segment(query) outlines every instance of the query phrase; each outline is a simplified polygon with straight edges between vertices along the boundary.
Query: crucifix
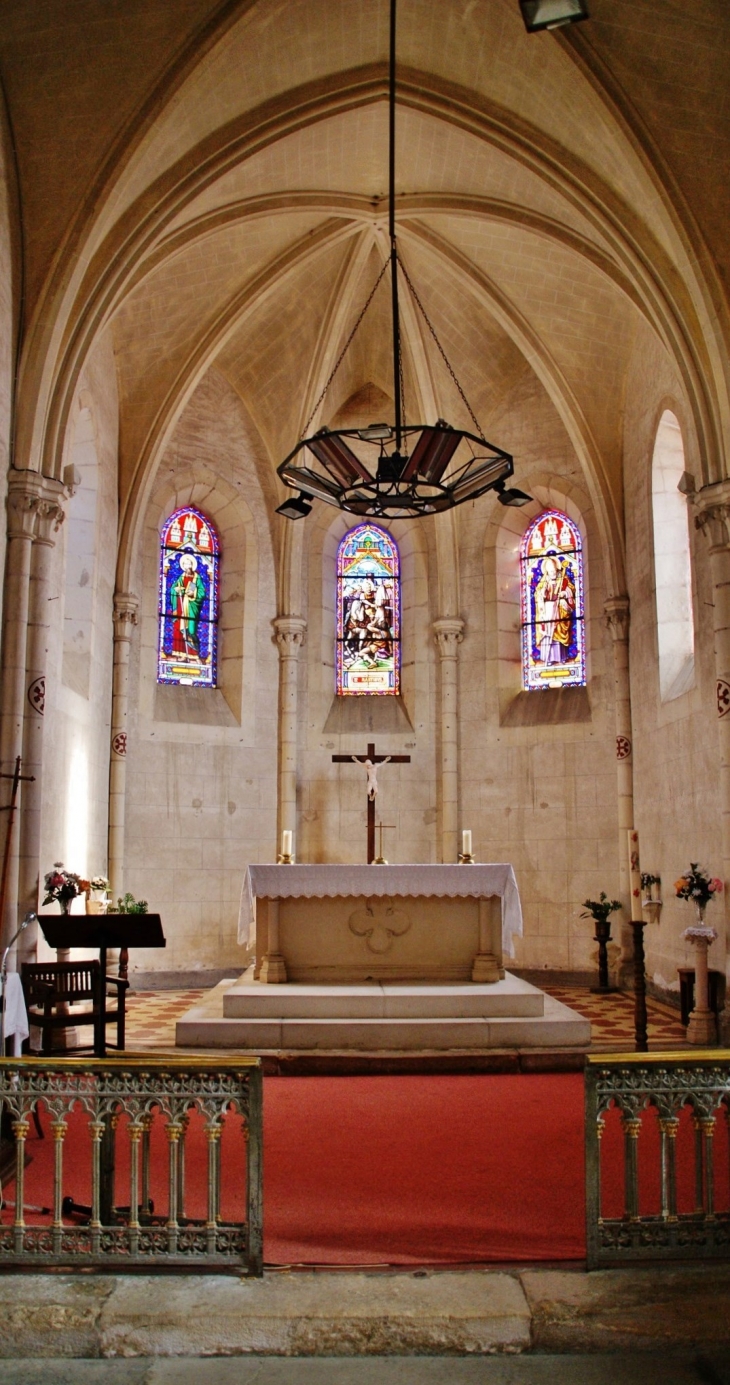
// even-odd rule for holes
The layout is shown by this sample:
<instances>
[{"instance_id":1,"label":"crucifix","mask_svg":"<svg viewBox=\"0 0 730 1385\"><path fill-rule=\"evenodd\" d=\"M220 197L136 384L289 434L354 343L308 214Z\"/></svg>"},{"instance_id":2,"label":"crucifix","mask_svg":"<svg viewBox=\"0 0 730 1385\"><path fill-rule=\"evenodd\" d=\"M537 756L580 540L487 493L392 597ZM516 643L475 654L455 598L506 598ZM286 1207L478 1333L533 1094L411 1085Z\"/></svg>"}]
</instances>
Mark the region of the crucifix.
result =
<instances>
[{"instance_id":1,"label":"crucifix","mask_svg":"<svg viewBox=\"0 0 730 1385\"><path fill-rule=\"evenodd\" d=\"M378 791L376 766L387 763L410 763L411 756L405 755L376 755L374 743L368 743L366 756L362 758L352 755L332 755L333 763L355 763L365 767L367 774L367 860L370 865L375 859L375 799Z\"/></svg>"}]
</instances>

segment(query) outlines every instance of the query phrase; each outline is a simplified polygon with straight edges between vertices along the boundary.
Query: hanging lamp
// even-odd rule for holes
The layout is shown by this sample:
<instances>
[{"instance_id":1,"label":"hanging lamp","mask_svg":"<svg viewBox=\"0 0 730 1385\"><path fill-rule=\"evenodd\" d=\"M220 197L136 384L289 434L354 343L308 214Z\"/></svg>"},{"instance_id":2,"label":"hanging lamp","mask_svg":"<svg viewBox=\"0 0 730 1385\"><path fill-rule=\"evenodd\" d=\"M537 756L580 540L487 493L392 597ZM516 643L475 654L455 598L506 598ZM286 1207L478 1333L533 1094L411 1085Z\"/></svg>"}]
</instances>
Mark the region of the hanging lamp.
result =
<instances>
[{"instance_id":1,"label":"hanging lamp","mask_svg":"<svg viewBox=\"0 0 730 1385\"><path fill-rule=\"evenodd\" d=\"M286 499L276 512L292 520L309 515L314 498L361 517L392 518L434 515L494 489L502 505L519 506L529 503L532 497L506 483L515 470L512 455L487 441L398 253L395 224L396 10L396 0L390 0L389 129L389 230L390 252L304 428L306 434L389 266L391 285L394 422L338 430L322 429L300 440L276 470L286 486L300 493ZM476 430L456 429L441 418L431 425L406 422L399 310L399 269L442 357Z\"/></svg>"}]
</instances>

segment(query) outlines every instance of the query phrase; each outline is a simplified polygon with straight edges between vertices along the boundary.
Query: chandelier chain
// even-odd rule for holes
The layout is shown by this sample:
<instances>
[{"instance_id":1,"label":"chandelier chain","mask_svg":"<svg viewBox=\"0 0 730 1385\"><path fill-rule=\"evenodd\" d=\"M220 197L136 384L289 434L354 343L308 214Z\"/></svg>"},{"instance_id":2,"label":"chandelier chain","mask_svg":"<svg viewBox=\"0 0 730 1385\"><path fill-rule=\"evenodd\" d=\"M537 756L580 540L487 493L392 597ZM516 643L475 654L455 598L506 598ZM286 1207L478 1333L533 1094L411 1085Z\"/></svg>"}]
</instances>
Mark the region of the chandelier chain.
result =
<instances>
[{"instance_id":1,"label":"chandelier chain","mask_svg":"<svg viewBox=\"0 0 730 1385\"><path fill-rule=\"evenodd\" d=\"M380 283L384 276L390 261L386 260L364 305L346 341L303 429L302 436L307 437L310 427L349 348Z\"/></svg>"},{"instance_id":2,"label":"chandelier chain","mask_svg":"<svg viewBox=\"0 0 730 1385\"><path fill-rule=\"evenodd\" d=\"M423 317L441 356L474 425L477 433L482 442L488 445L476 416L457 377L455 372L449 361L416 290L399 255L398 263L411 293Z\"/></svg>"}]
</instances>

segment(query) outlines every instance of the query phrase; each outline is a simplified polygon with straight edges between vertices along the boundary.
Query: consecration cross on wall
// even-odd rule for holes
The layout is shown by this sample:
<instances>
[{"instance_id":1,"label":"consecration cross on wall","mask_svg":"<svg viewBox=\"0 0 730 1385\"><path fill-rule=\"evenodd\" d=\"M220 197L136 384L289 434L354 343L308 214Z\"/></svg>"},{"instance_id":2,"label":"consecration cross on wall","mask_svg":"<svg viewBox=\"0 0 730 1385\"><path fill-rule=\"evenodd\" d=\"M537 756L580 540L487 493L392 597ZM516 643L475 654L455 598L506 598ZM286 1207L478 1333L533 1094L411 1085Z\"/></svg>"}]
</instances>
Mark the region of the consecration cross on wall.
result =
<instances>
[{"instance_id":1,"label":"consecration cross on wall","mask_svg":"<svg viewBox=\"0 0 730 1385\"><path fill-rule=\"evenodd\" d=\"M332 756L332 763L355 763L365 768L367 776L367 863L372 864L375 859L375 801L378 790L377 777L377 766L389 763L410 763L411 757L407 755L376 755L374 743L368 743L366 755L362 758L352 754L340 754Z\"/></svg>"}]
</instances>

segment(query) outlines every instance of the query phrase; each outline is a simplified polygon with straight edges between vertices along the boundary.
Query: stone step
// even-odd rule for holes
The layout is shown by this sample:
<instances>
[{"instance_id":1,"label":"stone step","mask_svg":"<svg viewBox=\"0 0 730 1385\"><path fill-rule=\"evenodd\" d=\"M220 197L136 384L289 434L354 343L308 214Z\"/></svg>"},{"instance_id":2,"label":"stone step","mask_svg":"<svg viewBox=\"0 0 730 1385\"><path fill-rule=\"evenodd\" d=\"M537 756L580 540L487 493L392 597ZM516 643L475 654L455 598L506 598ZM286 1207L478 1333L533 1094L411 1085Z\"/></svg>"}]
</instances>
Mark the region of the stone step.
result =
<instances>
[{"instance_id":1,"label":"stone step","mask_svg":"<svg viewBox=\"0 0 730 1385\"><path fill-rule=\"evenodd\" d=\"M590 1043L590 1022L546 995L543 1016L485 1017L414 1016L409 1018L315 1017L224 1018L203 1003L194 1007L176 1023L176 1042L179 1047L242 1050L260 1052L305 1051L395 1052L543 1048L583 1048Z\"/></svg>"},{"instance_id":2,"label":"stone step","mask_svg":"<svg viewBox=\"0 0 730 1385\"><path fill-rule=\"evenodd\" d=\"M324 1018L345 1020L366 1019L510 1018L541 1017L544 1012L544 992L518 978L510 976L493 984L434 985L376 984L347 986L335 985L288 984L270 985L253 982L240 982L226 991L223 1001L223 1016L227 1019L297 1019Z\"/></svg>"}]
</instances>

